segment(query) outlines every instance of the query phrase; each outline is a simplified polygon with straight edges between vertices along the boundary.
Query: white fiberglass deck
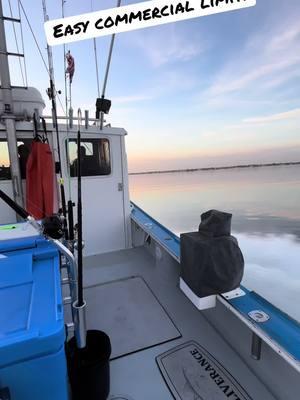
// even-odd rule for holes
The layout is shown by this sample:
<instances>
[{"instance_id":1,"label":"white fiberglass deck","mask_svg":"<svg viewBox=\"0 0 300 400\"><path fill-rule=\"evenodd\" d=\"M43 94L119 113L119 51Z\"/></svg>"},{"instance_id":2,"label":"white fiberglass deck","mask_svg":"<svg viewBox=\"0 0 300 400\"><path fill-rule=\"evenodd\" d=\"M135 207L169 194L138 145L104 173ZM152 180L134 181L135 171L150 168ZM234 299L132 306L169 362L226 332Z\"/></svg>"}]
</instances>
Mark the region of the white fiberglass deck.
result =
<instances>
[{"instance_id":1,"label":"white fiberglass deck","mask_svg":"<svg viewBox=\"0 0 300 400\"><path fill-rule=\"evenodd\" d=\"M141 277L145 282L181 334L182 336L161 344L112 360L110 364L111 372L111 398L138 400L171 400L173 397L161 374L156 361L157 356L181 344L191 341L195 341L219 361L235 379L253 400L271 400L275 399L261 382L234 351L222 338L178 288L179 272L179 265L165 261L163 257L155 260L143 246L132 249L119 251L86 258L84 268L85 272L84 279L87 297L89 297L89 287L136 276ZM88 326L93 320L98 322L92 328L102 329L107 323L105 319L106 311L109 307L102 298L97 301L97 292L88 306ZM204 400L216 399L212 394L212 397L203 396ZM112 316L108 316L112 322ZM231 400L238 397L230 397ZM123 336L122 340L127 340Z\"/></svg>"}]
</instances>

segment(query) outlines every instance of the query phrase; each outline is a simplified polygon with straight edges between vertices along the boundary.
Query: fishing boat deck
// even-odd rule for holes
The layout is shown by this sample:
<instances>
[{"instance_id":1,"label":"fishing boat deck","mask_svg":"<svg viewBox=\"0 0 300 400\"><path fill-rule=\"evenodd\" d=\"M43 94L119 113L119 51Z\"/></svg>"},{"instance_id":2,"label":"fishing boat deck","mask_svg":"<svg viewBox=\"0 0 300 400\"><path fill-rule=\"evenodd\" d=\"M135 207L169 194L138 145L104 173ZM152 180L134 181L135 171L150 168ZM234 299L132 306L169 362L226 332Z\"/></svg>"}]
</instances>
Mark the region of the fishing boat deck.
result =
<instances>
[{"instance_id":1,"label":"fishing boat deck","mask_svg":"<svg viewBox=\"0 0 300 400\"><path fill-rule=\"evenodd\" d=\"M139 309L143 309L143 296L153 296L153 310L148 310L149 315L137 315L136 325L140 318L150 318L147 336L156 335L156 338L135 338L139 342L135 348L128 349L127 353L122 355L126 349L120 350L113 348L132 343L136 336L145 334L145 331L136 331L134 327L114 330L114 338L111 337L113 351L110 365L111 371L111 399L115 398L135 400L172 399L173 397L161 373L156 361L156 357L177 346L192 340L196 342L219 361L249 395L246 399L268 400L275 399L262 383L253 373L237 354L223 339L205 318L204 314L197 310L181 291L178 286L179 278L179 267L178 263L168 262L163 257L154 257L147 249L147 244L140 247L93 256L85 258L84 265L85 272L84 276L85 296L88 300L87 317L88 328L95 328L106 331L109 335L110 325L122 326L124 321L120 320L124 298L120 301L118 293L114 296L114 290L122 291L122 283L126 282L147 289L140 291L135 302L135 294L133 289L131 301L135 309L133 313ZM227 396L221 396L189 397L193 399L216 399L229 398L230 400L240 398L227 392ZM151 326L151 322L160 317L157 313L161 313L162 324L155 327ZM116 316L111 315L114 301L115 305ZM131 313L125 308L124 320ZM158 303L162 309L154 311ZM164 330L159 341L160 329ZM100 288L98 297L96 288ZM136 322L129 321L129 325Z\"/></svg>"}]
</instances>

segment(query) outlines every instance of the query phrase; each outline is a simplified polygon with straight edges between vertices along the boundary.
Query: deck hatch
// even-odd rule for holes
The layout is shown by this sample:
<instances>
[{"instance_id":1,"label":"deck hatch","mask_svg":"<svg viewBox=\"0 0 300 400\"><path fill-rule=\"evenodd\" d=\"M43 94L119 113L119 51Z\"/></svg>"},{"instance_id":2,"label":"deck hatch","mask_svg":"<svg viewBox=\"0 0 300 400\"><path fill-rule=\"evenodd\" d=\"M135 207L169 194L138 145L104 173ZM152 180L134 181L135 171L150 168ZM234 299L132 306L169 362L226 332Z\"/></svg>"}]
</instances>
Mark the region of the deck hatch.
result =
<instances>
[{"instance_id":1,"label":"deck hatch","mask_svg":"<svg viewBox=\"0 0 300 400\"><path fill-rule=\"evenodd\" d=\"M87 312L87 323L88 329L99 329L104 331L110 336L112 347L112 359L117 358L149 348L175 339L182 336L167 313L144 280L140 277L135 276L129 278L114 281L94 286L91 286L85 289L85 297L88 305Z\"/></svg>"}]
</instances>

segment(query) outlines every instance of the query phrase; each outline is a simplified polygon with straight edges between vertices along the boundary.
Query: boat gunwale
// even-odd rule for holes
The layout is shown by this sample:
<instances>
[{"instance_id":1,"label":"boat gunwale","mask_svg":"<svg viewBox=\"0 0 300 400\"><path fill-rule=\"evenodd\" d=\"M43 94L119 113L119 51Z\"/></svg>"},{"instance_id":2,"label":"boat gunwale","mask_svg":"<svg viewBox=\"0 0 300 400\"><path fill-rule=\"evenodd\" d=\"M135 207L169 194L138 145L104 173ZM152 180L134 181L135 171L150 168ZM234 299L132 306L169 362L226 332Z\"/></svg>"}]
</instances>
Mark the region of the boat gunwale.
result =
<instances>
[{"instance_id":1,"label":"boat gunwale","mask_svg":"<svg viewBox=\"0 0 300 400\"><path fill-rule=\"evenodd\" d=\"M246 294L242 297L242 301L237 301L237 299L227 299L221 294L217 295L217 300L221 303L252 331L256 335L264 341L269 346L281 357L286 361L298 372L300 372L300 324L291 317L269 302L261 296L241 285L240 287ZM131 220L135 223L149 236L156 242L173 258L180 264L180 238L149 215L133 202L131 202ZM263 323L259 323L250 318L244 309L251 305L252 309L260 310L271 316L269 320ZM292 336L297 341L288 340Z\"/></svg>"}]
</instances>

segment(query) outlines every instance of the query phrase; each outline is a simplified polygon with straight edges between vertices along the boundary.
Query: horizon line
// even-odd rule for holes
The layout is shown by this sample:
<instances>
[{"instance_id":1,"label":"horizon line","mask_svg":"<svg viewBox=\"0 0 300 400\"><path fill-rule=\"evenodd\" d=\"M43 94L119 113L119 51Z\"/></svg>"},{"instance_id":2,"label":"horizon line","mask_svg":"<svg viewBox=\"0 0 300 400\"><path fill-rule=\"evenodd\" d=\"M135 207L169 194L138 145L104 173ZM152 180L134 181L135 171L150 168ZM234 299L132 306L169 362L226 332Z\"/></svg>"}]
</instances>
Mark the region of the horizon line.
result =
<instances>
[{"instance_id":1,"label":"horizon line","mask_svg":"<svg viewBox=\"0 0 300 400\"><path fill-rule=\"evenodd\" d=\"M250 168L252 167L257 168L262 167L281 166L296 165L300 165L300 161L295 161L293 162L275 162L271 163L255 164L245 164L229 166L213 167L190 168L177 169L167 170L155 170L149 171L133 172L129 172L128 175L135 175L156 174L168 173L185 172L208 171L219 170L233 169L242 168Z\"/></svg>"}]
</instances>

